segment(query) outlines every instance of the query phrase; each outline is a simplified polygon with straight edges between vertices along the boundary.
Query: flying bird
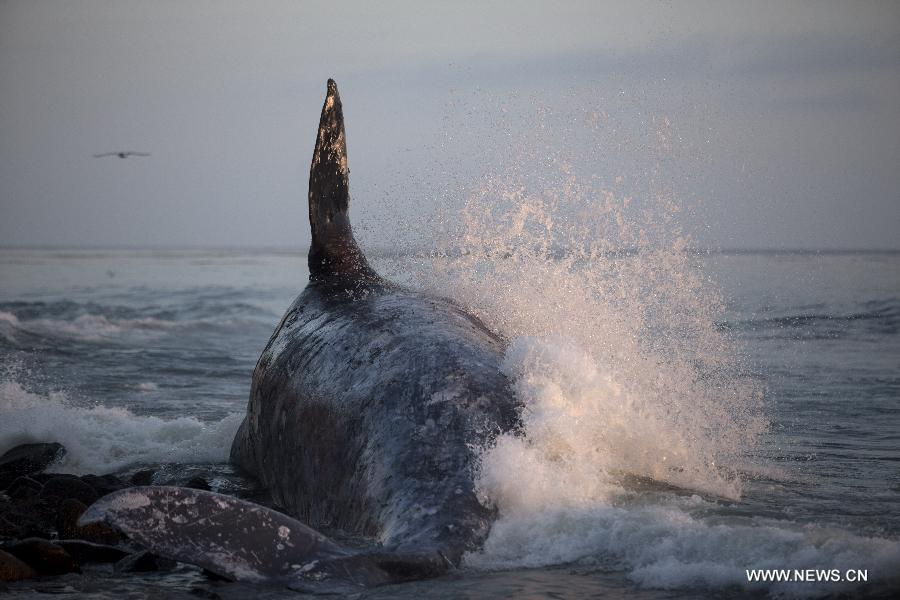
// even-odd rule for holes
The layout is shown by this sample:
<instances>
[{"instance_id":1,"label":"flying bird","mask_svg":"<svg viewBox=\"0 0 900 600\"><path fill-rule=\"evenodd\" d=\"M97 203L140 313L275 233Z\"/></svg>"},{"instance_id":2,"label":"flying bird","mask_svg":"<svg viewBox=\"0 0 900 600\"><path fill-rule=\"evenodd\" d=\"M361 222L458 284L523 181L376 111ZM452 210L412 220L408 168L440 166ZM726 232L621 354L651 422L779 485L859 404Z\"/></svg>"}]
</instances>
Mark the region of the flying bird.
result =
<instances>
[{"instance_id":1,"label":"flying bird","mask_svg":"<svg viewBox=\"0 0 900 600\"><path fill-rule=\"evenodd\" d=\"M119 158L124 159L133 156L143 157L150 156L150 153L130 151L125 151L123 152L111 152L100 154L94 154L93 156L96 158L111 156L115 156Z\"/></svg>"}]
</instances>

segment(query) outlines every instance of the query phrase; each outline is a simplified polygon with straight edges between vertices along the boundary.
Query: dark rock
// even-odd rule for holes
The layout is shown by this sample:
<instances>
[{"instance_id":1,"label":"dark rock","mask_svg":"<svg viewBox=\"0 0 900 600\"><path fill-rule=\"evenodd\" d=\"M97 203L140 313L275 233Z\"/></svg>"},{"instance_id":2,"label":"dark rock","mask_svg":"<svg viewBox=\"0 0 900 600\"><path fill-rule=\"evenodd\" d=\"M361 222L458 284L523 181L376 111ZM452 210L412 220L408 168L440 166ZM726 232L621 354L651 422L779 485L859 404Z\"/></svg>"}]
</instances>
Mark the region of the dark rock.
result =
<instances>
[{"instance_id":1,"label":"dark rock","mask_svg":"<svg viewBox=\"0 0 900 600\"><path fill-rule=\"evenodd\" d=\"M73 474L59 473L37 473L32 475L32 478L36 480L42 484L44 484L51 479L58 478L68 479L73 480L80 480L79 476Z\"/></svg>"},{"instance_id":2,"label":"dark rock","mask_svg":"<svg viewBox=\"0 0 900 600\"><path fill-rule=\"evenodd\" d=\"M119 561L128 556L129 552L122 548L110 545L94 543L79 539L65 539L54 542L57 546L62 548L81 564L90 563L114 563Z\"/></svg>"},{"instance_id":3,"label":"dark rock","mask_svg":"<svg viewBox=\"0 0 900 600\"><path fill-rule=\"evenodd\" d=\"M39 494L42 488L42 484L34 479L27 476L19 476L6 488L6 494L15 501L20 502L24 500L30 500Z\"/></svg>"},{"instance_id":4,"label":"dark rock","mask_svg":"<svg viewBox=\"0 0 900 600\"><path fill-rule=\"evenodd\" d=\"M0 489L6 489L10 483L18 477L24 475L29 475L43 471L46 467L63 457L67 450L59 443L34 443L20 445L13 448L0 456Z\"/></svg>"},{"instance_id":5,"label":"dark rock","mask_svg":"<svg viewBox=\"0 0 900 600\"><path fill-rule=\"evenodd\" d=\"M176 564L173 560L161 557L149 551L144 550L130 555L117 562L114 568L116 572L146 572L162 570L173 568Z\"/></svg>"},{"instance_id":6,"label":"dark rock","mask_svg":"<svg viewBox=\"0 0 900 600\"><path fill-rule=\"evenodd\" d=\"M41 575L59 575L72 572L81 572L76 560L60 547L44 539L36 538L28 538L5 546L1 549L24 562Z\"/></svg>"},{"instance_id":7,"label":"dark rock","mask_svg":"<svg viewBox=\"0 0 900 600\"><path fill-rule=\"evenodd\" d=\"M133 474L130 479L130 484L136 486L153 485L154 469L144 469Z\"/></svg>"},{"instance_id":8,"label":"dark rock","mask_svg":"<svg viewBox=\"0 0 900 600\"><path fill-rule=\"evenodd\" d=\"M97 493L99 498L127 486L123 481L114 475L109 474L100 476L96 475L86 475L81 477L81 480L91 486Z\"/></svg>"},{"instance_id":9,"label":"dark rock","mask_svg":"<svg viewBox=\"0 0 900 600\"><path fill-rule=\"evenodd\" d=\"M65 499L75 499L87 505L91 504L98 499L98 492L90 485L77 478L57 476L46 481L40 493L40 498L47 500L51 502L50 498L56 498L58 503Z\"/></svg>"},{"instance_id":10,"label":"dark rock","mask_svg":"<svg viewBox=\"0 0 900 600\"><path fill-rule=\"evenodd\" d=\"M213 581L217 581L228 582L232 581L232 580L209 570L204 568L202 572L207 578Z\"/></svg>"},{"instance_id":11,"label":"dark rock","mask_svg":"<svg viewBox=\"0 0 900 600\"><path fill-rule=\"evenodd\" d=\"M0 550L0 581L5 582L14 581L31 578L36 576L37 572L21 560L14 556L4 551Z\"/></svg>"},{"instance_id":12,"label":"dark rock","mask_svg":"<svg viewBox=\"0 0 900 600\"><path fill-rule=\"evenodd\" d=\"M40 501L32 499L6 509L0 517L0 537L19 539L30 537L49 537L54 529L53 519L47 515L51 514Z\"/></svg>"},{"instance_id":13,"label":"dark rock","mask_svg":"<svg viewBox=\"0 0 900 600\"><path fill-rule=\"evenodd\" d=\"M212 490L211 489L207 480L203 476L197 475L190 479L185 483L184 487L208 491Z\"/></svg>"},{"instance_id":14,"label":"dark rock","mask_svg":"<svg viewBox=\"0 0 900 600\"><path fill-rule=\"evenodd\" d=\"M87 505L80 501L73 498L67 498L60 503L56 519L56 529L60 538L65 539L74 539L78 537L78 529L77 520L87 508Z\"/></svg>"},{"instance_id":15,"label":"dark rock","mask_svg":"<svg viewBox=\"0 0 900 600\"><path fill-rule=\"evenodd\" d=\"M70 498L60 503L56 521L56 526L59 537L65 539L75 539L103 545L115 545L122 541L122 535L112 527L101 522L92 523L84 526L78 526L77 521L87 508L85 504L77 500Z\"/></svg>"},{"instance_id":16,"label":"dark rock","mask_svg":"<svg viewBox=\"0 0 900 600\"><path fill-rule=\"evenodd\" d=\"M123 540L123 536L116 530L109 526L103 523L93 523L79 528L75 531L78 539L89 541L94 543L114 545L119 543Z\"/></svg>"}]
</instances>

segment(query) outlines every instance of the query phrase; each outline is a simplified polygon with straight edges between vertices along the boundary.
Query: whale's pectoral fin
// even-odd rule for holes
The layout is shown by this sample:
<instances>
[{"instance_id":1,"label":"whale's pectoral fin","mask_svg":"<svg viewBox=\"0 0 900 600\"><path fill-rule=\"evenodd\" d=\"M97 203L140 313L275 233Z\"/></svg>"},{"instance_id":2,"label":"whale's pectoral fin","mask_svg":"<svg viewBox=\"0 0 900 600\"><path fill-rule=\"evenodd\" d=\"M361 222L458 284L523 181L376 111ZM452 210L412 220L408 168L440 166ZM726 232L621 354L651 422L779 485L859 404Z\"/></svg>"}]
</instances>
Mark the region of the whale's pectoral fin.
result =
<instances>
[{"instance_id":1,"label":"whale's pectoral fin","mask_svg":"<svg viewBox=\"0 0 900 600\"><path fill-rule=\"evenodd\" d=\"M317 138L310 170L308 199L312 242L308 255L310 277L314 280L337 276L350 276L356 278L377 278L355 241L349 219L349 174L344 123L341 100L335 82L329 78L327 86L327 96L322 110Z\"/></svg>"},{"instance_id":2,"label":"whale's pectoral fin","mask_svg":"<svg viewBox=\"0 0 900 600\"><path fill-rule=\"evenodd\" d=\"M79 519L79 525L103 521L157 554L201 567L226 579L252 582L279 581L289 583L316 582L327 588L329 581L342 586L370 586L388 582L392 578L364 556L352 554L328 538L296 520L274 510L229 496L190 488L150 486L124 489L106 496L91 505Z\"/></svg>"}]
</instances>

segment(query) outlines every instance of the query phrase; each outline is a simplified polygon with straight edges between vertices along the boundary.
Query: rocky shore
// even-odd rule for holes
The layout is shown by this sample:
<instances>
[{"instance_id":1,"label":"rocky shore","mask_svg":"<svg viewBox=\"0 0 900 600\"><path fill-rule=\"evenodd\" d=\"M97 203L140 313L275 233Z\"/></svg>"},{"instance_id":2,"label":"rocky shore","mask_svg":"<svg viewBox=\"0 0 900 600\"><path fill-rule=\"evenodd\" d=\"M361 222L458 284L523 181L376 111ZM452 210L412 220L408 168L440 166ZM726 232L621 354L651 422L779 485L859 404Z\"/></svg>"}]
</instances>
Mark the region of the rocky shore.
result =
<instances>
[{"instance_id":1,"label":"rocky shore","mask_svg":"<svg viewBox=\"0 0 900 600\"><path fill-rule=\"evenodd\" d=\"M109 527L98 523L80 528L76 522L90 504L106 494L131 486L155 484L178 484L199 489L211 489L208 478L200 475L181 472L176 475L163 469L145 468L127 474L77 475L46 472L66 455L65 447L57 443L34 443L17 446L0 456L0 593L9 582L58 577L102 564L116 573L145 573L175 569L177 564L134 544ZM237 475L222 492L245 492L235 494L260 500L258 488Z\"/></svg>"}]
</instances>

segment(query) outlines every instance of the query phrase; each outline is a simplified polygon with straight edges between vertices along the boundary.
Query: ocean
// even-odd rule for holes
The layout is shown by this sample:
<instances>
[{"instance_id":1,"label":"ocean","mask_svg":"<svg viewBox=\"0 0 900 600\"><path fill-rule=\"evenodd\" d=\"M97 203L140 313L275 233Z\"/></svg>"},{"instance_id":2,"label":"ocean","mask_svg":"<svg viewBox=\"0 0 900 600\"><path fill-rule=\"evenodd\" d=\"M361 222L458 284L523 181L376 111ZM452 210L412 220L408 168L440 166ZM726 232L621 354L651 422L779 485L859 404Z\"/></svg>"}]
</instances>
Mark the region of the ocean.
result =
<instances>
[{"instance_id":1,"label":"ocean","mask_svg":"<svg viewBox=\"0 0 900 600\"><path fill-rule=\"evenodd\" d=\"M377 268L411 285L454 296L510 341L504 367L525 407L525 437L503 437L485 451L478 482L485 501L498 506L500 516L483 551L467 556L461 569L449 577L366 591L365 598L461 597L576 598L629 595L637 598L860 595L889 597L900 585L900 254L868 252L627 253L566 259L540 250L525 258L506 255L380 257ZM227 465L229 448L246 406L254 363L284 311L306 284L306 257L300 252L261 250L120 250L0 249L0 452L27 441L59 441L69 450L58 472L128 474L149 466L157 469L157 482L182 482L199 472L224 492L251 485ZM191 566L163 574L121 575L105 570L9 586L9 598L52 592L62 597L297 597L297 593L210 581ZM748 582L748 569L813 569L864 572L868 582Z\"/></svg>"}]
</instances>

